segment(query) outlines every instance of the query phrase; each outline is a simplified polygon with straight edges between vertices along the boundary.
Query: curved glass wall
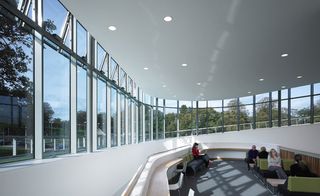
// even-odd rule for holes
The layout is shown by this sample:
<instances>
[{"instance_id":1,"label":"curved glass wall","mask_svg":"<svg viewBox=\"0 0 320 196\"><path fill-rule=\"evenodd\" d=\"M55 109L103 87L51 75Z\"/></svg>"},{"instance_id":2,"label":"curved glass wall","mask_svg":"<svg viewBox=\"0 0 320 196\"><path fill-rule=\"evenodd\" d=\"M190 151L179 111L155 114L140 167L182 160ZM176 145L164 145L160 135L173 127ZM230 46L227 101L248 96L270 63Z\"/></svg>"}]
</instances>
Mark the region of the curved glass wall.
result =
<instances>
[{"instance_id":1,"label":"curved glass wall","mask_svg":"<svg viewBox=\"0 0 320 196\"><path fill-rule=\"evenodd\" d=\"M222 100L194 101L167 100L150 96L142 92L135 82L108 53L77 20L73 20L76 24L72 25L72 14L57 0L40 0L44 7L36 7L39 13L43 13L43 24L38 24L29 18L34 15L30 9L31 1L20 1L16 4L1 0L0 5L1 41L0 55L1 65L0 95L0 163L31 158L40 154L45 158L72 152L90 151L153 140L228 131L237 131L262 128L297 125L320 122L320 83L285 89L249 96ZM39 134L34 127L41 123L43 127L40 139L34 140L35 133ZM34 112L38 105L42 106L43 112ZM34 40L33 35L35 31L42 39ZM35 121L36 116L41 122ZM75 35L73 40L71 35Z\"/></svg>"}]
</instances>

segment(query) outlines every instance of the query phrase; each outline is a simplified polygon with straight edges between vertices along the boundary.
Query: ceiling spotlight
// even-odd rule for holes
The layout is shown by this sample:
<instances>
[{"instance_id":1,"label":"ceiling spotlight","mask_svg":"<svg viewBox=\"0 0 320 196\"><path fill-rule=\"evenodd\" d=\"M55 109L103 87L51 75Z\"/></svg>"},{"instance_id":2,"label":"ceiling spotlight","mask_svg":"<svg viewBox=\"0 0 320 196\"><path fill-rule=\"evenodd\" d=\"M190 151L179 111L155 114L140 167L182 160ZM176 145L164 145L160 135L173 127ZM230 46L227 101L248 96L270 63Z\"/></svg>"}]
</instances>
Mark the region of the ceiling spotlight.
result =
<instances>
[{"instance_id":1,"label":"ceiling spotlight","mask_svg":"<svg viewBox=\"0 0 320 196\"><path fill-rule=\"evenodd\" d=\"M184 63L185 64L180 65L183 67L189 66L188 65Z\"/></svg>"},{"instance_id":2,"label":"ceiling spotlight","mask_svg":"<svg viewBox=\"0 0 320 196\"><path fill-rule=\"evenodd\" d=\"M260 78L259 81L264 81L264 79L262 78Z\"/></svg>"},{"instance_id":3,"label":"ceiling spotlight","mask_svg":"<svg viewBox=\"0 0 320 196\"><path fill-rule=\"evenodd\" d=\"M200 86L202 84L199 82L196 84Z\"/></svg>"},{"instance_id":4,"label":"ceiling spotlight","mask_svg":"<svg viewBox=\"0 0 320 196\"><path fill-rule=\"evenodd\" d=\"M114 26L110 26L107 28L111 31L115 31L117 28Z\"/></svg>"},{"instance_id":5,"label":"ceiling spotlight","mask_svg":"<svg viewBox=\"0 0 320 196\"><path fill-rule=\"evenodd\" d=\"M282 89L286 88L286 86L281 86Z\"/></svg>"},{"instance_id":6,"label":"ceiling spotlight","mask_svg":"<svg viewBox=\"0 0 320 196\"><path fill-rule=\"evenodd\" d=\"M286 53L282 54L281 53L281 57L287 57L289 55Z\"/></svg>"},{"instance_id":7,"label":"ceiling spotlight","mask_svg":"<svg viewBox=\"0 0 320 196\"><path fill-rule=\"evenodd\" d=\"M248 94L251 94L251 91L248 91Z\"/></svg>"},{"instance_id":8,"label":"ceiling spotlight","mask_svg":"<svg viewBox=\"0 0 320 196\"><path fill-rule=\"evenodd\" d=\"M148 67L144 67L144 70L148 70L149 68Z\"/></svg>"},{"instance_id":9,"label":"ceiling spotlight","mask_svg":"<svg viewBox=\"0 0 320 196\"><path fill-rule=\"evenodd\" d=\"M162 85L163 88L166 88L166 85Z\"/></svg>"},{"instance_id":10,"label":"ceiling spotlight","mask_svg":"<svg viewBox=\"0 0 320 196\"><path fill-rule=\"evenodd\" d=\"M174 98L176 98L176 95L173 95Z\"/></svg>"},{"instance_id":11,"label":"ceiling spotlight","mask_svg":"<svg viewBox=\"0 0 320 196\"><path fill-rule=\"evenodd\" d=\"M300 75L296 77L298 78L299 79L303 78L304 77Z\"/></svg>"},{"instance_id":12,"label":"ceiling spotlight","mask_svg":"<svg viewBox=\"0 0 320 196\"><path fill-rule=\"evenodd\" d=\"M168 22L172 21L172 17L170 16L166 16L165 18L164 16L164 21Z\"/></svg>"}]
</instances>

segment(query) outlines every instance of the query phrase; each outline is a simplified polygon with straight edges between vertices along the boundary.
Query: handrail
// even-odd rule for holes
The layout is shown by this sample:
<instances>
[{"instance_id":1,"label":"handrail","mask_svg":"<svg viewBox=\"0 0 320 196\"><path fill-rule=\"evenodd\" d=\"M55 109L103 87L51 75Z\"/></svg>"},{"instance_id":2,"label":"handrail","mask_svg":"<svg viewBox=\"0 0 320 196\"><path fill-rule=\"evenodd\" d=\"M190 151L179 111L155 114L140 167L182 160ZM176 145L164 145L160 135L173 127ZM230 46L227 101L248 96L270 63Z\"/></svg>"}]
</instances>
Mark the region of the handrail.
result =
<instances>
[{"instance_id":1,"label":"handrail","mask_svg":"<svg viewBox=\"0 0 320 196\"><path fill-rule=\"evenodd\" d=\"M136 184L137 183L140 176L149 160L150 159L154 156L157 155L171 151L177 150L181 148L184 148L189 146L191 145L185 145L183 146L177 147L172 149L158 152L148 156L146 160L138 169L135 174L129 182L125 189L122 193L121 196L129 196L134 188Z\"/></svg>"}]
</instances>

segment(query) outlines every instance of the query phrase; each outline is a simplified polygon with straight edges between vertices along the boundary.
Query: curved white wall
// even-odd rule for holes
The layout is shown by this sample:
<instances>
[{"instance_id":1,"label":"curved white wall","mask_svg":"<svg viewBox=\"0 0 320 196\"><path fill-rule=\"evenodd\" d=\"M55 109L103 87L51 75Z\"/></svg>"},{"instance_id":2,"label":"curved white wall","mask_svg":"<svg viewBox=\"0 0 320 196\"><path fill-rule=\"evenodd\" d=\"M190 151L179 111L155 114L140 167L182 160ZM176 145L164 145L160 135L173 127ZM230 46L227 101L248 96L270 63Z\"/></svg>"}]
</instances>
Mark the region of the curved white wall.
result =
<instances>
[{"instance_id":1,"label":"curved white wall","mask_svg":"<svg viewBox=\"0 0 320 196\"><path fill-rule=\"evenodd\" d=\"M185 137L177 139L156 141L110 149L100 152L67 157L44 163L11 170L0 169L0 185L1 195L10 196L22 195L27 196L54 196L58 195L69 196L73 195L82 196L95 196L120 195L122 191L141 164L143 164L147 157L152 154L188 144L192 144L195 140L202 143L228 142L239 143L272 143L286 147L319 154L320 144L320 124L315 125L308 125L287 127L259 129L236 132L219 133L194 137Z\"/></svg>"}]
</instances>

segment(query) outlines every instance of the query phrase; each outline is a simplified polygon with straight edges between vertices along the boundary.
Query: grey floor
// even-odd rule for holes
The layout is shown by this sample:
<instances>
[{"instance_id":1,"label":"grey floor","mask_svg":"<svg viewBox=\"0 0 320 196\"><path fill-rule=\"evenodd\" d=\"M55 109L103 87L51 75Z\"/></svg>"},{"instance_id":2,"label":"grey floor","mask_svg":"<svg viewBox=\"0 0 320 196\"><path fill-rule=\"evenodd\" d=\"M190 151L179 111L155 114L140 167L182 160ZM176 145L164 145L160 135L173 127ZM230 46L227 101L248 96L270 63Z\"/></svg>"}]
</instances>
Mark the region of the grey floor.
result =
<instances>
[{"instance_id":1,"label":"grey floor","mask_svg":"<svg viewBox=\"0 0 320 196\"><path fill-rule=\"evenodd\" d=\"M180 195L178 191L171 191L169 195L176 196L193 196L207 196L211 195L220 196L267 196L272 195L258 179L251 172L247 170L247 164L243 161L214 161L210 166L210 167L199 172L194 176L186 176L184 180L182 188L180 190Z\"/></svg>"}]
</instances>

